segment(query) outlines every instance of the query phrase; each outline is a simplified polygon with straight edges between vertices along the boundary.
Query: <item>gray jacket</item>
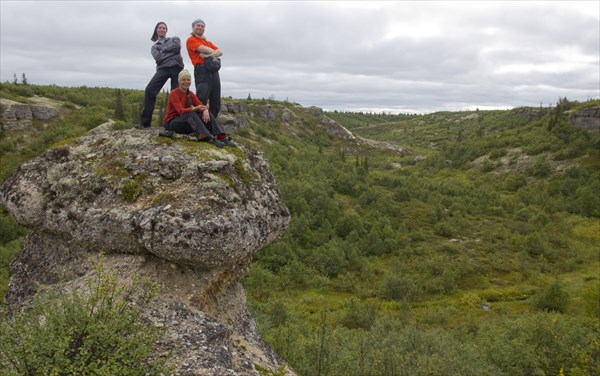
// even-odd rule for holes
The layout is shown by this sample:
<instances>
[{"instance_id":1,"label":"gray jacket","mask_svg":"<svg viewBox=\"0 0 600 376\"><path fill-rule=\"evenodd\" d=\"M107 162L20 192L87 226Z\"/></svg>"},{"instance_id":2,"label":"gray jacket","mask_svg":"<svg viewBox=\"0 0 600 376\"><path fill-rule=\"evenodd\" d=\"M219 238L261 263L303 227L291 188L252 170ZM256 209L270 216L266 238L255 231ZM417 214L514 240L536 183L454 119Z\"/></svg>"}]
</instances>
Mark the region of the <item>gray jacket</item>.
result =
<instances>
[{"instance_id":1,"label":"gray jacket","mask_svg":"<svg viewBox=\"0 0 600 376\"><path fill-rule=\"evenodd\" d=\"M184 66L183 60L180 52L181 46L180 38L176 37L166 38L160 39L151 47L151 53L155 60L157 65L157 69L177 66L183 68Z\"/></svg>"}]
</instances>

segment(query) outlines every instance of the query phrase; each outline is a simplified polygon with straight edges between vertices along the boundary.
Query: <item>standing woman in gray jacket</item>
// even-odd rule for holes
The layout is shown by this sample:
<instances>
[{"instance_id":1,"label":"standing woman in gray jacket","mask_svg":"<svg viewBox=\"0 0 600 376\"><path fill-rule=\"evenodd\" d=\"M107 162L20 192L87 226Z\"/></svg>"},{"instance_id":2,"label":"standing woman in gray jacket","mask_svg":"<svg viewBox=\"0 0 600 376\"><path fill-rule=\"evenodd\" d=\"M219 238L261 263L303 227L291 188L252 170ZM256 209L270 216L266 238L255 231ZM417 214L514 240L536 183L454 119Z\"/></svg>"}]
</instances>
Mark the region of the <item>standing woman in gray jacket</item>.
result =
<instances>
[{"instance_id":1,"label":"standing woman in gray jacket","mask_svg":"<svg viewBox=\"0 0 600 376\"><path fill-rule=\"evenodd\" d=\"M151 40L156 43L152 46L151 53L155 60L157 68L156 72L148 84L145 89L143 108L140 117L140 121L135 127L139 129L150 128L151 126L152 116L156 101L156 98L166 81L170 79L172 90L178 87L178 75L184 66L183 60L180 52L181 48L180 38L176 37L168 38L166 36L168 28L165 22L158 22L155 27Z\"/></svg>"}]
</instances>

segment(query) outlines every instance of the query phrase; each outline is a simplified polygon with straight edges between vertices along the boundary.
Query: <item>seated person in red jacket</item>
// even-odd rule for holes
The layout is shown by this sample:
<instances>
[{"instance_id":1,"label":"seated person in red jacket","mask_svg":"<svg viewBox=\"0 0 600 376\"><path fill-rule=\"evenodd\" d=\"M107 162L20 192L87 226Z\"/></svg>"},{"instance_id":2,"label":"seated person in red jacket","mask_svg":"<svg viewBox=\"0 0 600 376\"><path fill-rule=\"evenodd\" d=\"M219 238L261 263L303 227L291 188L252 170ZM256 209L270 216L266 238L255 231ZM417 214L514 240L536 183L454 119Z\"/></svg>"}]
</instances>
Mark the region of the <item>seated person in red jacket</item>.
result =
<instances>
[{"instance_id":1,"label":"seated person in red jacket","mask_svg":"<svg viewBox=\"0 0 600 376\"><path fill-rule=\"evenodd\" d=\"M218 147L229 146L238 146L228 138L226 133L214 117L210 113L208 107L201 102L194 93L189 90L191 83L191 74L185 69L178 74L178 88L173 89L169 94L165 118L164 119L164 127L168 131L184 134L195 134L197 141L208 142Z\"/></svg>"}]
</instances>

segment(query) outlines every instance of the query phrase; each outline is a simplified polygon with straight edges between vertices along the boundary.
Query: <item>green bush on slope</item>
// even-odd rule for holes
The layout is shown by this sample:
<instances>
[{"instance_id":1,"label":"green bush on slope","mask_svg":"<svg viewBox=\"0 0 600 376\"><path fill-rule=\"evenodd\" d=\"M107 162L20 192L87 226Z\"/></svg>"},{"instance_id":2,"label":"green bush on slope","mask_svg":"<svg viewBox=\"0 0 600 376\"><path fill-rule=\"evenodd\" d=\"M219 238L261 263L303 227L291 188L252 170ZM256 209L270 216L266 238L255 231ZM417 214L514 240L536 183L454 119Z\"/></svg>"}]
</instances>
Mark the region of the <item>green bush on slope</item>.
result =
<instances>
[{"instance_id":1,"label":"green bush on slope","mask_svg":"<svg viewBox=\"0 0 600 376\"><path fill-rule=\"evenodd\" d=\"M158 375L168 373L167 358L154 356L153 350L156 340L163 334L159 329L143 321L141 314L155 296L157 287L137 280L129 287L119 283L116 276L104 270L99 264L96 268L97 276L86 281L89 294L74 291L62 296L54 294L38 294L31 306L10 315L5 311L0 311L0 367L9 375ZM136 305L128 304L127 299L135 299Z\"/></svg>"}]
</instances>

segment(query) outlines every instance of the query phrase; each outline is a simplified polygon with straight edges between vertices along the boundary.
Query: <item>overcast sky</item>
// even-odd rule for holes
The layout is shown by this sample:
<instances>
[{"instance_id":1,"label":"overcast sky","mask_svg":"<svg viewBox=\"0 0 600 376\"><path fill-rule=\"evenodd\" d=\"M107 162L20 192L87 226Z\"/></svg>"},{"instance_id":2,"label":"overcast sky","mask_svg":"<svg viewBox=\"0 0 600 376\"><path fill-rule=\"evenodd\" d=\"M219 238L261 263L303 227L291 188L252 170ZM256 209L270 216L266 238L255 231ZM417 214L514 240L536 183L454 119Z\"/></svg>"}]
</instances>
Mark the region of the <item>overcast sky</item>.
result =
<instances>
[{"instance_id":1,"label":"overcast sky","mask_svg":"<svg viewBox=\"0 0 600 376\"><path fill-rule=\"evenodd\" d=\"M206 24L205 35L223 51L221 75L223 97L239 98L271 98L318 106L328 110L364 110L394 112L431 112L445 110L504 108L555 104L559 97L582 101L600 96L600 1L477 1L395 1L377 2L355 1L209 1L26 1L0 0L1 27L0 82L13 81L15 72L20 82L23 72L30 83L44 85L105 87L143 89L155 71L155 63L150 53L152 32L157 21L167 22L169 36L179 36L184 46L193 20L200 17ZM181 52L187 69L193 69L184 47Z\"/></svg>"}]
</instances>

